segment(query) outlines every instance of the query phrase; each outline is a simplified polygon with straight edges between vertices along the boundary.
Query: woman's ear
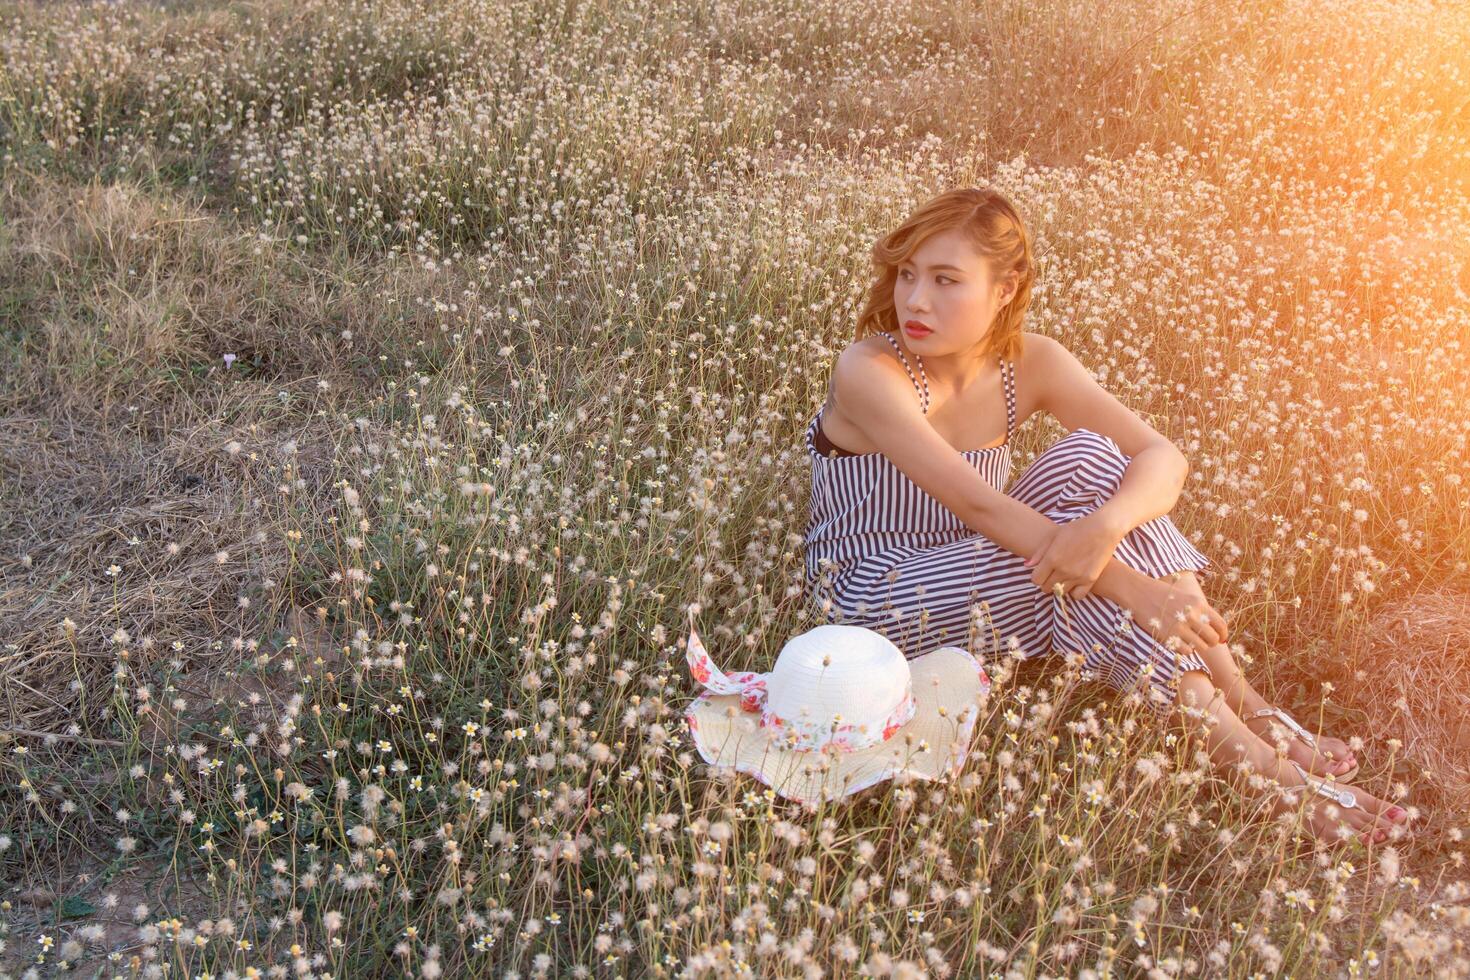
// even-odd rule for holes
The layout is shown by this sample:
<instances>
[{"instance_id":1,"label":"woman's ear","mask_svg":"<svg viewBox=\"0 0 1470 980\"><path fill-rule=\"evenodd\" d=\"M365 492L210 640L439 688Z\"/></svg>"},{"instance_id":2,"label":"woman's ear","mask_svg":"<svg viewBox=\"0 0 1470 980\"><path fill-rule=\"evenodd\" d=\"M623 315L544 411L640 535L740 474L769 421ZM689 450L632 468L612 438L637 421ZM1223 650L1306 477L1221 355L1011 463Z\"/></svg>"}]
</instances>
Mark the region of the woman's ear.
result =
<instances>
[{"instance_id":1,"label":"woman's ear","mask_svg":"<svg viewBox=\"0 0 1470 980\"><path fill-rule=\"evenodd\" d=\"M1016 295L1019 289L1019 274L1013 271L1003 281L1003 291L998 306L1003 307L1009 303Z\"/></svg>"}]
</instances>

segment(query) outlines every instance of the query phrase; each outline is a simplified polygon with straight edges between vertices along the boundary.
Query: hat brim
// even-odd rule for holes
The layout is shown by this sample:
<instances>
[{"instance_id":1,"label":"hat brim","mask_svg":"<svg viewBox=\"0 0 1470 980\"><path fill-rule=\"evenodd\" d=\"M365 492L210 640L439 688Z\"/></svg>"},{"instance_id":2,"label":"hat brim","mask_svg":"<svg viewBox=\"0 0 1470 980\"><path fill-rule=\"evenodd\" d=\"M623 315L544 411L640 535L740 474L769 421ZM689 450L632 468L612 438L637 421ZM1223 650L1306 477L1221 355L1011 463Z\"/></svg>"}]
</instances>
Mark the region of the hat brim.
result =
<instances>
[{"instance_id":1,"label":"hat brim","mask_svg":"<svg viewBox=\"0 0 1470 980\"><path fill-rule=\"evenodd\" d=\"M741 710L739 695L700 694L685 712L696 748L707 764L746 772L785 797L808 803L847 796L904 772L929 781L955 775L966 761L981 706L990 689L990 681L976 657L960 647L943 647L909 661L912 689L916 704L915 715L887 740L854 752L785 749L769 730L760 728L760 714Z\"/></svg>"}]
</instances>

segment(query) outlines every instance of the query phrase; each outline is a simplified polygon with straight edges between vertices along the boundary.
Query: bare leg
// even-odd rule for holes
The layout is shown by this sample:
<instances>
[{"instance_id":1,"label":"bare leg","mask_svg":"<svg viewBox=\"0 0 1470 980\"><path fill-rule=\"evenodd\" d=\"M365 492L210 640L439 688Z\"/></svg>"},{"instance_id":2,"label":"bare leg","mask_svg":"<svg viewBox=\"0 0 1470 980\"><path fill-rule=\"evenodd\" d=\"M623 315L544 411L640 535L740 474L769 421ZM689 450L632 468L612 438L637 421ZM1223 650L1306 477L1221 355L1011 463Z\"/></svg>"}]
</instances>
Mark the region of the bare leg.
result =
<instances>
[{"instance_id":1,"label":"bare leg","mask_svg":"<svg viewBox=\"0 0 1470 980\"><path fill-rule=\"evenodd\" d=\"M1246 792L1260 786L1260 780L1272 780L1287 787L1304 785L1299 773L1269 745L1247 727L1225 701L1210 676L1198 671L1187 671L1180 678L1176 717L1184 726L1189 737L1198 737L1203 729L1208 753L1217 770ZM1388 839L1390 827L1407 820L1406 812L1355 787L1345 786L1362 808L1342 809L1308 790L1307 824L1314 837L1328 841L1357 834L1381 842ZM1273 812L1283 812L1288 803L1278 798L1273 804Z\"/></svg>"},{"instance_id":2,"label":"bare leg","mask_svg":"<svg viewBox=\"0 0 1470 980\"><path fill-rule=\"evenodd\" d=\"M1214 682L1223 694L1225 702L1236 715L1243 718L1271 705L1248 682L1227 645L1219 644L1202 652ZM1340 739L1324 736L1317 736L1318 745L1325 758L1287 731L1279 739L1287 755L1310 773L1323 776L1346 772L1353 767L1355 757L1350 747ZM1271 734L1273 718L1268 717L1245 721L1254 733L1273 743L1279 740ZM1193 593L1202 601L1207 601L1197 578L1191 570L1179 574L1177 585Z\"/></svg>"}]
</instances>

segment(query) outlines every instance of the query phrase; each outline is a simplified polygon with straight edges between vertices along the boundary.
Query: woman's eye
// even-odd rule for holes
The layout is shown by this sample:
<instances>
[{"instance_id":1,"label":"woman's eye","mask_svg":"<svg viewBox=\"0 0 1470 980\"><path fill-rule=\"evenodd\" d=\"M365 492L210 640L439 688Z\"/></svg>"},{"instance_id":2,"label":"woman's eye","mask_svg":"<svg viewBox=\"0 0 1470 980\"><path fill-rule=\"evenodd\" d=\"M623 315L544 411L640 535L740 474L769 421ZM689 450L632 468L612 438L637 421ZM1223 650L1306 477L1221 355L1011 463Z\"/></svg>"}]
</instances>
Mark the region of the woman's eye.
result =
<instances>
[{"instance_id":1,"label":"woman's eye","mask_svg":"<svg viewBox=\"0 0 1470 980\"><path fill-rule=\"evenodd\" d=\"M900 270L899 274L900 278L907 279L911 274L906 270ZM936 277L936 279L950 282L954 281L948 277L940 275Z\"/></svg>"}]
</instances>

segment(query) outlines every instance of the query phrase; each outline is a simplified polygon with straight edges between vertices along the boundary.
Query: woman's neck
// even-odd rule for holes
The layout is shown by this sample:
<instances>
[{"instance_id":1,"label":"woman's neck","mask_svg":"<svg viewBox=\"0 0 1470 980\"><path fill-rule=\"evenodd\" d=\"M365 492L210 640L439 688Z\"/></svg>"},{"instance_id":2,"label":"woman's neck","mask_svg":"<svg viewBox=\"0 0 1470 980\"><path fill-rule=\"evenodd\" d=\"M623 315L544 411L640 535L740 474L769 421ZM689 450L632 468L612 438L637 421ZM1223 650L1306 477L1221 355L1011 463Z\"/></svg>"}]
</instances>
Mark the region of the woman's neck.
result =
<instances>
[{"instance_id":1,"label":"woman's neck","mask_svg":"<svg viewBox=\"0 0 1470 980\"><path fill-rule=\"evenodd\" d=\"M902 349L911 362L917 359L921 360L923 369L932 387L937 385L950 392L963 391L980 378L988 374L994 359L992 355L981 353L985 346L983 341L966 350L945 354L923 356L911 348L900 330L896 337Z\"/></svg>"}]
</instances>

